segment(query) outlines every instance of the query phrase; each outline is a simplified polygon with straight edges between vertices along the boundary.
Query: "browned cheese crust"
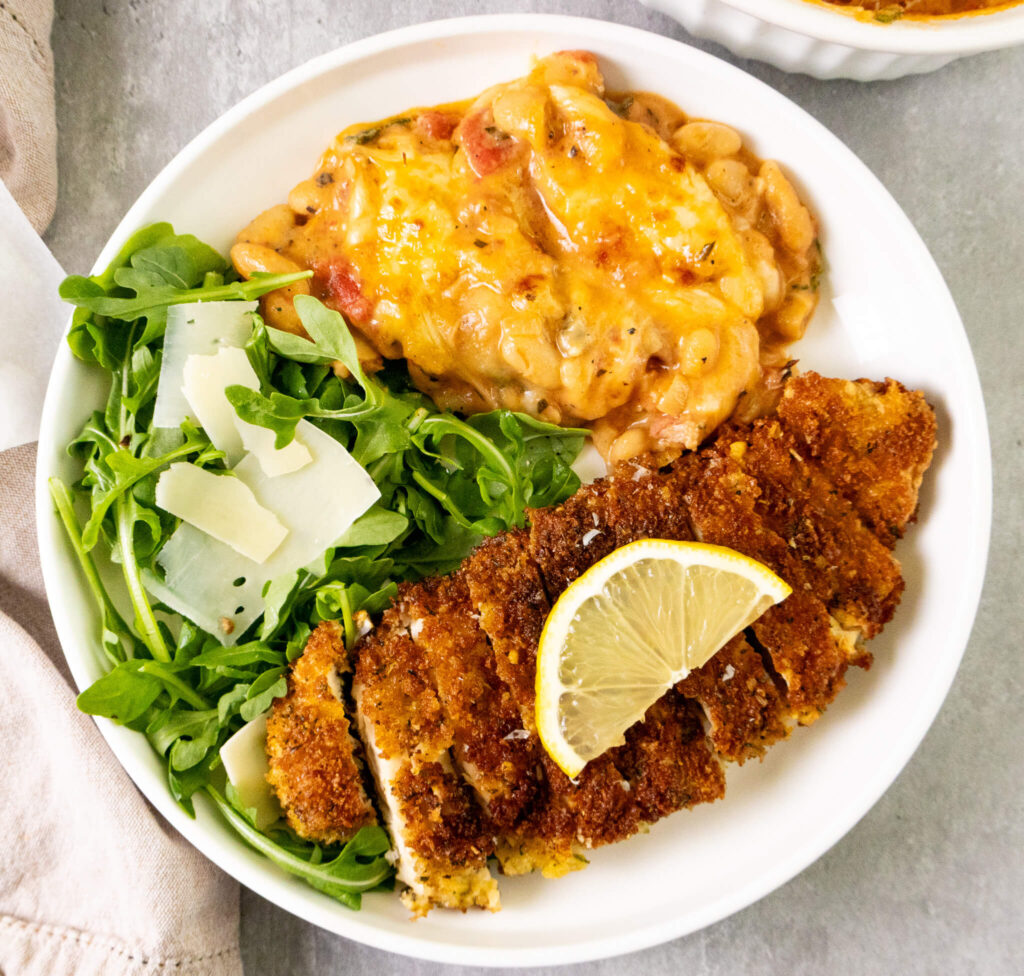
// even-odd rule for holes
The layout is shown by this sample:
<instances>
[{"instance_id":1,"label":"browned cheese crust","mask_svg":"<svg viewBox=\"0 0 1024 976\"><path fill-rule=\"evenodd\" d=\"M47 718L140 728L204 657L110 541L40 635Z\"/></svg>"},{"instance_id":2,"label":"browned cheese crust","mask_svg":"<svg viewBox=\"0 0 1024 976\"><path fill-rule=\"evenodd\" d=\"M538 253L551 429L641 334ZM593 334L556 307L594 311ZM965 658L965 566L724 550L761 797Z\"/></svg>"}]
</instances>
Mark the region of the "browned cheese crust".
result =
<instances>
[{"instance_id":1,"label":"browned cheese crust","mask_svg":"<svg viewBox=\"0 0 1024 976\"><path fill-rule=\"evenodd\" d=\"M341 685L338 676L349 671L349 662L338 624L324 622L312 633L305 650L290 672L287 696L275 700L267 722L268 779L278 796L290 826L302 837L326 844L342 843L361 827L377 821L375 810L364 788L361 769L356 757L358 747L352 736L345 706L334 691Z\"/></svg>"},{"instance_id":2,"label":"browned cheese crust","mask_svg":"<svg viewBox=\"0 0 1024 976\"><path fill-rule=\"evenodd\" d=\"M812 371L790 379L778 408L779 422L797 441L818 464L837 490L852 502L862 518L886 546L892 546L915 515L921 481L936 447L936 426L934 413L921 392L907 390L892 378L878 383L863 379L855 382L823 377Z\"/></svg>"}]
</instances>

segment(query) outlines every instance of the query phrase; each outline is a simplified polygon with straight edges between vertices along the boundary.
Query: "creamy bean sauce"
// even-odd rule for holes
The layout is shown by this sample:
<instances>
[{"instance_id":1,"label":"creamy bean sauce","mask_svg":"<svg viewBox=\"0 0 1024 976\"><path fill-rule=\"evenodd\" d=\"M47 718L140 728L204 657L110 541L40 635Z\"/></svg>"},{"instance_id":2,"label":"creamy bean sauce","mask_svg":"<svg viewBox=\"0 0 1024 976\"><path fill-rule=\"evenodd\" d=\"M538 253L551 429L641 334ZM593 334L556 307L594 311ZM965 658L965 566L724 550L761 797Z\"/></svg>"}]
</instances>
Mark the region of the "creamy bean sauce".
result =
<instances>
[{"instance_id":1,"label":"creamy bean sauce","mask_svg":"<svg viewBox=\"0 0 1024 976\"><path fill-rule=\"evenodd\" d=\"M441 406L464 413L509 407L564 425L590 425L601 453L614 460L653 450L668 455L696 446L739 406L746 416L765 407L787 361L786 345L802 335L815 304L819 259L815 222L776 162L755 159L735 131L720 123L688 119L680 109L655 95L607 93L595 57L584 52L564 52L539 61L527 77L489 89L473 101L408 112L384 121L345 129L326 152L312 177L241 231L231 256L239 272L310 268L313 279L262 300L267 324L301 333L291 299L306 289L343 314L360 335L366 361L405 357L413 381Z\"/></svg>"}]
</instances>

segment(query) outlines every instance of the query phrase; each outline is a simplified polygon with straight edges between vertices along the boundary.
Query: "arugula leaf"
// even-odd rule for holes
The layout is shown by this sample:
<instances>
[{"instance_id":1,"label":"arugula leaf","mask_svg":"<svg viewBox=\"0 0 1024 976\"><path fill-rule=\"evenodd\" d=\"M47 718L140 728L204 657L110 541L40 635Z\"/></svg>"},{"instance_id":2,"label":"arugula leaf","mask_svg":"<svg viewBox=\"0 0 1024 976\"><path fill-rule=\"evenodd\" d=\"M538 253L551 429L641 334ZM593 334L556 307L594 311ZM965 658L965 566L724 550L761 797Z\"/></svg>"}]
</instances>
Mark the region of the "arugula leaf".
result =
<instances>
[{"instance_id":1,"label":"arugula leaf","mask_svg":"<svg viewBox=\"0 0 1024 976\"><path fill-rule=\"evenodd\" d=\"M378 826L363 827L332 861L323 861L321 849L315 845L311 857L303 858L257 829L251 814L225 799L213 786L208 785L205 790L230 825L250 845L284 870L301 878L309 884L352 908L359 908L359 894L380 886L393 876L393 869L384 856L390 845L386 832Z\"/></svg>"},{"instance_id":2,"label":"arugula leaf","mask_svg":"<svg viewBox=\"0 0 1024 976\"><path fill-rule=\"evenodd\" d=\"M240 706L240 717L247 722L258 716L268 709L275 698L287 695L287 680L284 676L286 668L282 666L265 671L252 684L247 694L245 703Z\"/></svg>"},{"instance_id":3,"label":"arugula leaf","mask_svg":"<svg viewBox=\"0 0 1024 976\"><path fill-rule=\"evenodd\" d=\"M186 431L186 438L183 444L162 455L155 457L138 457L129 449L118 447L108 452L94 464L91 472L97 480L97 485L101 490L93 493L93 511L83 531L83 544L87 551L91 550L98 542L101 525L111 506L139 481L158 471L176 460L191 454L197 455L193 462L200 466L223 458L223 453L214 448L205 434L195 428Z\"/></svg>"},{"instance_id":4,"label":"arugula leaf","mask_svg":"<svg viewBox=\"0 0 1024 976\"><path fill-rule=\"evenodd\" d=\"M123 724L130 722L142 715L156 700L164 690L160 681L140 671L135 661L126 661L120 663L78 695L77 704L80 710L89 714L103 716Z\"/></svg>"},{"instance_id":5,"label":"arugula leaf","mask_svg":"<svg viewBox=\"0 0 1024 976\"><path fill-rule=\"evenodd\" d=\"M156 325L161 331L166 319L166 310L169 305L230 300L250 301L262 295L311 276L312 272L300 272L273 275L256 273L249 280L231 282L221 285L184 288L166 283L152 273L133 272L121 274L117 282L124 290L135 291L134 296L124 297L100 291L92 280L78 276L70 276L62 282L59 292L62 299L97 315L129 321L141 318L157 320Z\"/></svg>"},{"instance_id":6,"label":"arugula leaf","mask_svg":"<svg viewBox=\"0 0 1024 976\"><path fill-rule=\"evenodd\" d=\"M393 542L407 530L409 523L409 518L400 513L383 508L378 504L374 504L370 509L357 519L335 544L335 548L348 548L381 545Z\"/></svg>"}]
</instances>

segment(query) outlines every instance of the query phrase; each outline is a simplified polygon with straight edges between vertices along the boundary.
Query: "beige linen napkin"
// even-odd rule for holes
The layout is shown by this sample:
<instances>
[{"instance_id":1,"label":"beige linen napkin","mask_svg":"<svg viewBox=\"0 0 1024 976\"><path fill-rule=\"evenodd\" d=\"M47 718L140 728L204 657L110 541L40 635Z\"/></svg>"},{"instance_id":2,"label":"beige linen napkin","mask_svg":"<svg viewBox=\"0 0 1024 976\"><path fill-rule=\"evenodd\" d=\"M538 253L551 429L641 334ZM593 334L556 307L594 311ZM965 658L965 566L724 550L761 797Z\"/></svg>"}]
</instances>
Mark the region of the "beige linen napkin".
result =
<instances>
[{"instance_id":1,"label":"beige linen napkin","mask_svg":"<svg viewBox=\"0 0 1024 976\"><path fill-rule=\"evenodd\" d=\"M0 0L0 176L35 228L41 232L49 223L54 211L57 188L56 159L56 131L54 113L53 61L49 40L53 11L52 0Z\"/></svg>"},{"instance_id":2,"label":"beige linen napkin","mask_svg":"<svg viewBox=\"0 0 1024 976\"><path fill-rule=\"evenodd\" d=\"M34 444L0 452L0 814L0 976L136 976L171 973L181 976L242 976L238 944L238 886L199 854L148 806L108 749L91 718L78 713L45 599L36 547L33 496ZM0 180L0 229L0 290L28 297L4 304L0 327L0 446L34 439L43 388L59 330L68 312L50 302L61 270L10 199L11 195L35 228L41 231L52 215L56 193L53 69L48 39L53 10L50 0L0 0Z\"/></svg>"},{"instance_id":3,"label":"beige linen napkin","mask_svg":"<svg viewBox=\"0 0 1024 976\"><path fill-rule=\"evenodd\" d=\"M172 973L176 976L241 976L238 944L238 886L197 852L148 806L108 749L91 719L77 711L72 692L61 673L65 670L45 601L36 548L32 490L36 447L29 445L0 453L0 688L4 689L0 711L0 809L4 815L0 867L0 973L4 976L143 976Z\"/></svg>"}]
</instances>

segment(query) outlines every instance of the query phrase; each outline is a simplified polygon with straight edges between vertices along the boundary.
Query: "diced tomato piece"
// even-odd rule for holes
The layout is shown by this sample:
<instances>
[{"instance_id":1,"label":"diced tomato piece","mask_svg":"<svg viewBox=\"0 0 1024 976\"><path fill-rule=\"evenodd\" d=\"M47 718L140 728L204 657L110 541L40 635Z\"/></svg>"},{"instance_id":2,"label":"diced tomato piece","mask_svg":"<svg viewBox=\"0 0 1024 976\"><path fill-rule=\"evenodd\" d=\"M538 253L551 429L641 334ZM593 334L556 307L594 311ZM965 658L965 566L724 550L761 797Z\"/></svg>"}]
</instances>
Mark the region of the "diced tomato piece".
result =
<instances>
[{"instance_id":1,"label":"diced tomato piece","mask_svg":"<svg viewBox=\"0 0 1024 976\"><path fill-rule=\"evenodd\" d=\"M317 266L315 270L315 279L322 289L324 304L344 314L349 321L358 325L365 324L371 320L374 305L362 294L360 283L350 262L342 257Z\"/></svg>"},{"instance_id":2,"label":"diced tomato piece","mask_svg":"<svg viewBox=\"0 0 1024 976\"><path fill-rule=\"evenodd\" d=\"M490 112L486 109L465 117L458 128L461 146L466 155L467 161L474 173L479 177L490 175L508 163L518 151L520 145L518 140L496 129L492 124Z\"/></svg>"},{"instance_id":3,"label":"diced tomato piece","mask_svg":"<svg viewBox=\"0 0 1024 976\"><path fill-rule=\"evenodd\" d=\"M450 139L459 122L459 116L446 112L431 110L423 113L416 118L415 127L417 131L430 138L440 140Z\"/></svg>"}]
</instances>

